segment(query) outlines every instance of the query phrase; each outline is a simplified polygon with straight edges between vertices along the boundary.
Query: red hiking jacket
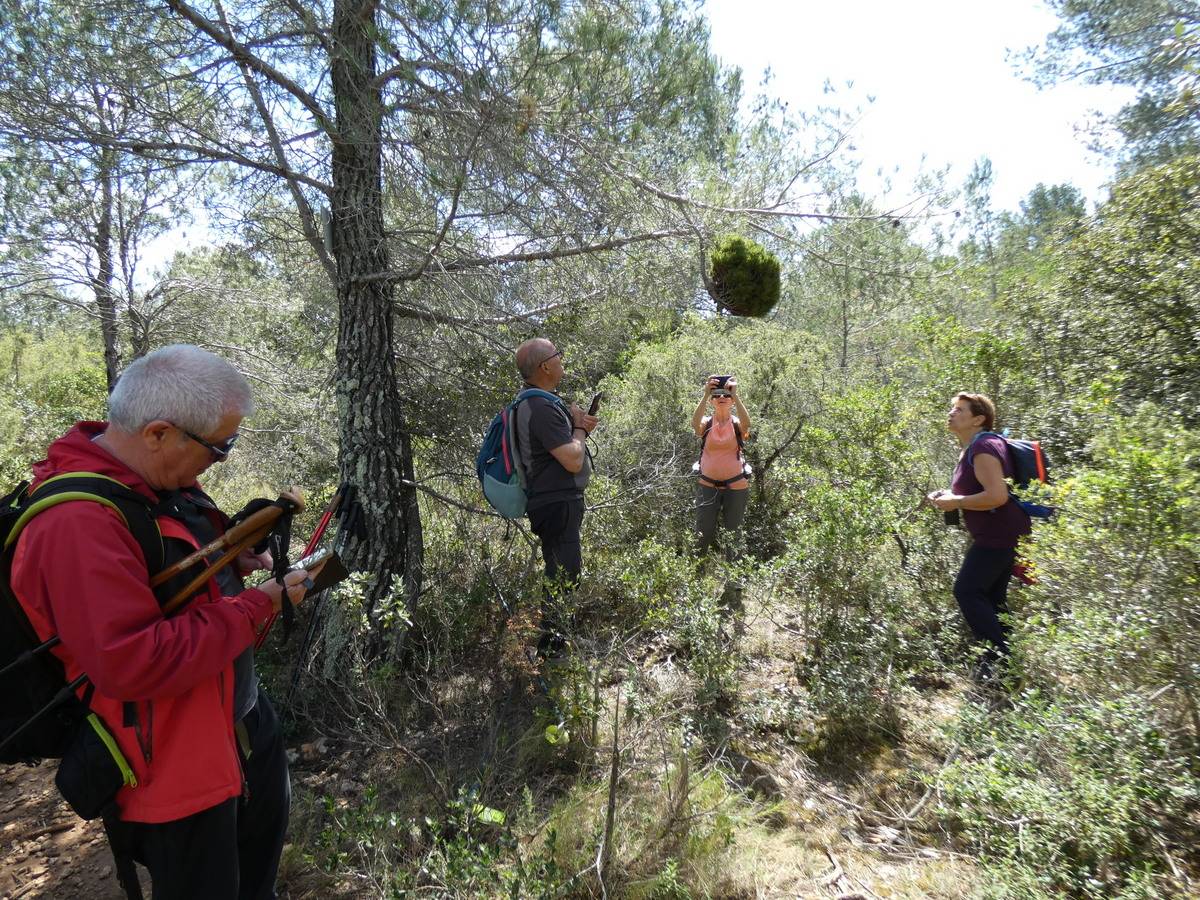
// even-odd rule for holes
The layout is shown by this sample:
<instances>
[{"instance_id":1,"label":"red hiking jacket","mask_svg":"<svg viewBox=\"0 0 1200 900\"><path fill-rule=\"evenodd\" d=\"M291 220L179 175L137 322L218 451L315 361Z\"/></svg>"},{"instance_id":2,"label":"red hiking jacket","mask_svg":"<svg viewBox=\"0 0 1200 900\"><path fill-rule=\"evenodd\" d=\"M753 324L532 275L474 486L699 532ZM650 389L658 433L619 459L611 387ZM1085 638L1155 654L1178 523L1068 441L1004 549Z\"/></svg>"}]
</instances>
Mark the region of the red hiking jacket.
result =
<instances>
[{"instance_id":1,"label":"red hiking jacket","mask_svg":"<svg viewBox=\"0 0 1200 900\"><path fill-rule=\"evenodd\" d=\"M68 681L85 671L96 688L90 704L115 737L138 779L136 787L122 787L116 798L123 821L154 823L173 821L211 807L241 793L243 780L232 720L234 658L253 643L257 629L271 615L271 598L254 588L233 597L221 597L213 579L208 582L208 593L191 601L182 611L166 619L150 587L148 570L141 549L116 512L96 502L70 500L36 515L20 535L13 559L11 585L41 640L58 633L62 642L54 651L64 663ZM91 440L107 427L105 423L82 422L50 446L47 459L34 465L34 486L50 476L79 470L107 475L156 500L145 481ZM162 517L157 521L165 539L176 538L196 548L198 543L177 520Z\"/></svg>"}]
</instances>

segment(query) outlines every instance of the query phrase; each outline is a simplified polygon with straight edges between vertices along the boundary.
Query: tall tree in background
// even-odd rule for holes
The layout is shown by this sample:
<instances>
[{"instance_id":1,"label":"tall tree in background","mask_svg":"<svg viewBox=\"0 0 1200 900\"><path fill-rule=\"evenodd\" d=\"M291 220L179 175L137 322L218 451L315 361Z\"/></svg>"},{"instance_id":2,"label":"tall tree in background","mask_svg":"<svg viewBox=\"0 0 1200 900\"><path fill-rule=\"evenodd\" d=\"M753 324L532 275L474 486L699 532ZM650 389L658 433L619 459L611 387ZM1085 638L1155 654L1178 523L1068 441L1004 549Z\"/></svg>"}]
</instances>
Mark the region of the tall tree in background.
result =
<instances>
[{"instance_id":1,"label":"tall tree in background","mask_svg":"<svg viewBox=\"0 0 1200 900\"><path fill-rule=\"evenodd\" d=\"M7 197L24 192L25 202L7 204L0 281L7 288L18 286L79 309L98 323L110 391L122 368L122 342L134 357L147 351L139 318L141 254L144 246L175 223L192 197L179 168L120 152L114 144L127 134L145 129L130 86L140 82L133 72L147 67L146 44L129 40L100 10L41 3L35 9L5 9L8 26L0 31L0 178ZM61 140L71 129L100 136L97 142ZM128 340L121 340L121 319L127 316Z\"/></svg>"},{"instance_id":2,"label":"tall tree in background","mask_svg":"<svg viewBox=\"0 0 1200 900\"><path fill-rule=\"evenodd\" d=\"M1120 378L1120 392L1131 408L1148 399L1170 407L1183 421L1193 425L1200 420L1200 242L1200 158L1192 156L1145 169L1113 186L1112 197L1071 243L1061 248L1057 262L1061 277L1055 295L1056 312L1066 326L1059 353L1086 379Z\"/></svg>"},{"instance_id":3,"label":"tall tree in background","mask_svg":"<svg viewBox=\"0 0 1200 900\"><path fill-rule=\"evenodd\" d=\"M839 202L835 209L842 218L818 229L806 244L797 288L801 295L798 309L784 317L795 322L797 326L826 339L834 349L838 366L844 373L857 362L869 361L880 367L889 340L894 337L888 326L894 324L896 312L912 301L914 283L924 283L930 276L930 266L924 252L910 240L903 222L880 212L861 195L853 195Z\"/></svg>"},{"instance_id":4,"label":"tall tree in background","mask_svg":"<svg viewBox=\"0 0 1200 900\"><path fill-rule=\"evenodd\" d=\"M1123 155L1132 166L1164 160L1195 150L1200 132L1200 78L1196 64L1200 61L1200 4L1187 0L1050 0L1049 5L1063 22L1048 38L1044 47L1030 55L1034 77L1042 83L1078 79L1097 84L1129 85L1137 89L1139 95L1116 115L1114 124L1124 144Z\"/></svg>"},{"instance_id":5,"label":"tall tree in background","mask_svg":"<svg viewBox=\"0 0 1200 900\"><path fill-rule=\"evenodd\" d=\"M433 321L468 326L538 316L523 297L439 289L482 271L529 265L695 234L671 191L651 192L651 184L677 185L684 160L721 153L737 98L708 54L704 24L675 2L562 4L548 0L497 0L476 4L347 0L256 4L168 0L165 9L125 0L91 3L90 27L139 38L149 66L126 69L105 107L136 113L121 132L80 116L63 114L78 86L68 76L61 96L42 84L49 106L26 97L24 128L52 147L85 147L160 164L225 168L229 198L248 209L286 196L294 208L294 235L306 242L337 299L338 320L335 390L338 402L341 476L359 487L367 510L368 540L349 549L354 566L378 574L373 600L383 597L398 575L410 604L422 589L422 543L408 402L397 382L396 357L420 358L421 348L397 321ZM55 35L37 24L47 8L69 16L78 5L4 0L5 46L28 72L52 60Z\"/></svg>"},{"instance_id":6,"label":"tall tree in background","mask_svg":"<svg viewBox=\"0 0 1200 900\"><path fill-rule=\"evenodd\" d=\"M1019 213L1015 216L1005 216L1000 242L1002 246L1015 241L1026 251L1035 252L1047 250L1054 238L1069 238L1078 232L1082 226L1087 210L1085 198L1079 189L1069 184L1049 185L1038 183L1019 204Z\"/></svg>"},{"instance_id":7,"label":"tall tree in background","mask_svg":"<svg viewBox=\"0 0 1200 900\"><path fill-rule=\"evenodd\" d=\"M994 183L994 175L991 160L985 157L975 162L964 188L969 236L966 246L967 252L980 260L986 272L989 299L994 303L998 295L998 263L996 258L997 216L992 208L991 193Z\"/></svg>"}]
</instances>

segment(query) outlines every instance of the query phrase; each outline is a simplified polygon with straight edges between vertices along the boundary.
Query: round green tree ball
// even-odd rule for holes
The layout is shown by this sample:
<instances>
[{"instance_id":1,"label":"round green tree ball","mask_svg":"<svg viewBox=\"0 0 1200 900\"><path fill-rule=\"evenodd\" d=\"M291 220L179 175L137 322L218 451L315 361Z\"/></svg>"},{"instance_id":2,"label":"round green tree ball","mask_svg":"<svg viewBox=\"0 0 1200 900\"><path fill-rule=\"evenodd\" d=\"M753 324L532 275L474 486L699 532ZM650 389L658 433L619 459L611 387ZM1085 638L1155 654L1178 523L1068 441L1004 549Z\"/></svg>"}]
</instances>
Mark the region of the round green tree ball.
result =
<instances>
[{"instance_id":1,"label":"round green tree ball","mask_svg":"<svg viewBox=\"0 0 1200 900\"><path fill-rule=\"evenodd\" d=\"M710 294L720 307L735 315L753 317L763 317L777 304L780 294L780 263L775 256L758 243L740 236L734 235L722 239L712 253Z\"/></svg>"}]
</instances>

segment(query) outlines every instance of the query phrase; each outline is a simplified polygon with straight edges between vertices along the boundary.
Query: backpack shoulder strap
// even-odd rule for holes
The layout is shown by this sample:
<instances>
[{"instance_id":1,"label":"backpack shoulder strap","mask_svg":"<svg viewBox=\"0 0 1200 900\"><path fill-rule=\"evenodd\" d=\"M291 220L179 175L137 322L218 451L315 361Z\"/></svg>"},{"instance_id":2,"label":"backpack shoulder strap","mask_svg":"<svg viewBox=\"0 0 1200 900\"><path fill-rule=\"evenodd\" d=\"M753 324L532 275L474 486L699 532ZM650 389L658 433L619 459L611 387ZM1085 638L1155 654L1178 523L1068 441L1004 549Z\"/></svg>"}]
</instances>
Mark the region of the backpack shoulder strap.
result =
<instances>
[{"instance_id":1,"label":"backpack shoulder strap","mask_svg":"<svg viewBox=\"0 0 1200 900\"><path fill-rule=\"evenodd\" d=\"M529 387L524 387L518 394L511 405L514 407L522 401L534 397L544 399L558 404L565 409L566 404L561 397L553 393L539 388Z\"/></svg>"},{"instance_id":2,"label":"backpack shoulder strap","mask_svg":"<svg viewBox=\"0 0 1200 900\"><path fill-rule=\"evenodd\" d=\"M512 449L515 468L522 487L528 490L527 482L533 473L526 471L526 462L519 439L518 408L523 401L532 398L539 398L555 403L570 420L567 404L557 394L535 387L524 387L509 406L508 425L509 442Z\"/></svg>"},{"instance_id":3,"label":"backpack shoulder strap","mask_svg":"<svg viewBox=\"0 0 1200 900\"><path fill-rule=\"evenodd\" d=\"M973 465L974 451L974 444L981 438L987 436L994 436L999 437L1003 440L1002 436L995 432L987 431L981 431L975 435L967 446L965 453L965 460L968 465Z\"/></svg>"},{"instance_id":4,"label":"backpack shoulder strap","mask_svg":"<svg viewBox=\"0 0 1200 900\"><path fill-rule=\"evenodd\" d=\"M742 455L744 448L744 440L739 421L735 415L732 419L735 436L738 446L739 456ZM705 423L701 441L700 453L702 454L710 431L712 427L713 422L710 416Z\"/></svg>"},{"instance_id":5,"label":"backpack shoulder strap","mask_svg":"<svg viewBox=\"0 0 1200 900\"><path fill-rule=\"evenodd\" d=\"M28 496L23 510L6 537L4 551L11 549L25 526L37 515L47 509L65 502L84 500L101 504L117 512L141 548L151 576L164 568L164 551L162 537L154 516L154 502L115 479L89 472L71 472L52 477L38 485Z\"/></svg>"}]
</instances>

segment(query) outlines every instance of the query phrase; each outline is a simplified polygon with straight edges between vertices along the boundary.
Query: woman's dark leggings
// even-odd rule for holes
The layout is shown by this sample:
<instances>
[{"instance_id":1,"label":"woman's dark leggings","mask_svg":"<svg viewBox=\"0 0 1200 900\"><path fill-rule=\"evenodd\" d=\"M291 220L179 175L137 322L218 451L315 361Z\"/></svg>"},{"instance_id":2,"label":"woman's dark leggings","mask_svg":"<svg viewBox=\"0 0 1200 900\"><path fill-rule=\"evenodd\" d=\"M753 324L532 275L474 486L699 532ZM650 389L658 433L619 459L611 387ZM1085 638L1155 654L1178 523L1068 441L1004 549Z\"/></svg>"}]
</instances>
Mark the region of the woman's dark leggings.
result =
<instances>
[{"instance_id":1,"label":"woman's dark leggings","mask_svg":"<svg viewBox=\"0 0 1200 900\"><path fill-rule=\"evenodd\" d=\"M954 586L954 595L967 623L976 639L986 643L981 669L986 673L994 669L996 662L1007 656L1009 626L1001 621L1000 615L1007 616L1007 590L1016 554L1016 549L983 547L974 544L968 549Z\"/></svg>"},{"instance_id":2,"label":"woman's dark leggings","mask_svg":"<svg viewBox=\"0 0 1200 900\"><path fill-rule=\"evenodd\" d=\"M701 483L696 487L696 500L697 516L695 529L699 555L703 556L716 541L718 518L729 533L741 528L750 491L746 489L734 490L711 487ZM736 561L738 554L736 544L732 534L725 536L725 556L728 561Z\"/></svg>"}]
</instances>

